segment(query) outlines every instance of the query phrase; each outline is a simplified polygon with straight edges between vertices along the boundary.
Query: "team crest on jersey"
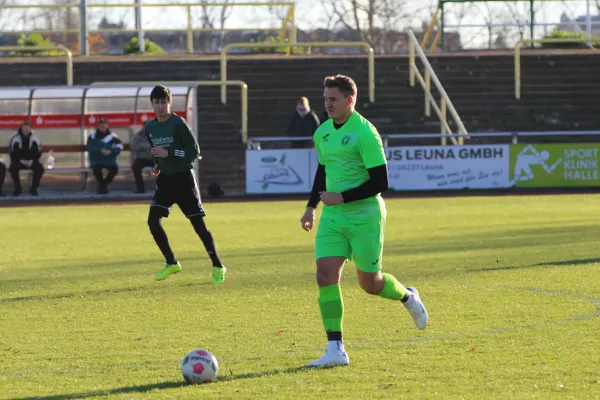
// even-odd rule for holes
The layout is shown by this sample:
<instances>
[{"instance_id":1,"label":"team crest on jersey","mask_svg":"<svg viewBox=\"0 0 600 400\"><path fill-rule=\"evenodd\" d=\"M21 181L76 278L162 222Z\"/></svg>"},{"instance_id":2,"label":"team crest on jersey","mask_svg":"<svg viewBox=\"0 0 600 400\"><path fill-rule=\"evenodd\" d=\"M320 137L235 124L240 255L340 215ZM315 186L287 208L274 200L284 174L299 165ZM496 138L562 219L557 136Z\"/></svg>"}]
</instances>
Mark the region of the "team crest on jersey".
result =
<instances>
[{"instance_id":1,"label":"team crest on jersey","mask_svg":"<svg viewBox=\"0 0 600 400\"><path fill-rule=\"evenodd\" d=\"M348 144L351 138L350 136L344 136L342 139L342 144Z\"/></svg>"}]
</instances>

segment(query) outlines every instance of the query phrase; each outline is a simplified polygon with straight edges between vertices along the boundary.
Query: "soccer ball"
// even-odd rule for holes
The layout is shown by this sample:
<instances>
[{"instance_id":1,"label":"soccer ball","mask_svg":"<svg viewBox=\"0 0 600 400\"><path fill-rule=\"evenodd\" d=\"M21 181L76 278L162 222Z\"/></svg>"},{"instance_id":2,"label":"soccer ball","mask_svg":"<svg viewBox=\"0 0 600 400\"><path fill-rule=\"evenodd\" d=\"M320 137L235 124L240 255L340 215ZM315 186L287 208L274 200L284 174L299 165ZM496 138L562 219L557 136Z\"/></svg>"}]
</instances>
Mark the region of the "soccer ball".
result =
<instances>
[{"instance_id":1,"label":"soccer ball","mask_svg":"<svg viewBox=\"0 0 600 400\"><path fill-rule=\"evenodd\" d=\"M181 365L181 372L186 382L192 384L199 384L209 382L213 382L216 378L218 370L218 362L216 358L213 354L206 350L199 349L189 352L184 358Z\"/></svg>"}]
</instances>

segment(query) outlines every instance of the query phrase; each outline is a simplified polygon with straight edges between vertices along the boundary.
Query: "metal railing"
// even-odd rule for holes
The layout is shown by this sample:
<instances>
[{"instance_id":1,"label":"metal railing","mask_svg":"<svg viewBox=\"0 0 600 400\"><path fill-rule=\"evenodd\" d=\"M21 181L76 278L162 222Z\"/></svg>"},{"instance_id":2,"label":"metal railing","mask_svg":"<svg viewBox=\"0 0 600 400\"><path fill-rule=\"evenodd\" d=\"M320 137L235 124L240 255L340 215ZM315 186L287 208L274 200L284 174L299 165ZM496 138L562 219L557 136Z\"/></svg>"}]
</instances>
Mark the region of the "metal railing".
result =
<instances>
[{"instance_id":1,"label":"metal railing","mask_svg":"<svg viewBox=\"0 0 600 400\"><path fill-rule=\"evenodd\" d=\"M494 132L458 133L454 135L465 139L478 138L500 138L511 137L511 144L518 144L520 138L543 136L600 136L600 131L542 131L538 132ZM261 142L275 142L304 141L312 141L311 137L295 137L281 136L279 137L252 137L248 139L247 150L261 150ZM389 140L416 139L445 138L444 134L429 133L409 134L396 134L380 133L383 144L386 148L389 144ZM414 145L419 147L419 144Z\"/></svg>"},{"instance_id":2,"label":"metal railing","mask_svg":"<svg viewBox=\"0 0 600 400\"><path fill-rule=\"evenodd\" d=\"M226 89L227 86L239 86L241 90L241 130L242 140L245 145L248 139L248 87L245 82L237 80L232 80L230 81L161 81L160 84L171 85L185 85L208 86L220 86ZM91 85L100 86L129 85L153 85L158 84L158 82L152 81L122 81L120 82L95 82Z\"/></svg>"},{"instance_id":3,"label":"metal railing","mask_svg":"<svg viewBox=\"0 0 600 400\"><path fill-rule=\"evenodd\" d=\"M291 2L230 2L201 4L183 3L170 3L140 4L140 2L128 4L120 4L100 3L96 4L83 2L79 4L62 4L4 5L0 6L0 10L5 9L79 9L77 29L21 31L0 31L0 35L5 34L30 33L36 32L44 35L57 34L78 33L81 41L87 43L90 34L113 33L137 33L143 37L143 33L187 32L187 53L193 53L194 32L235 32L258 31L265 32L278 31L280 40L284 39L289 25L289 40L295 42L296 36L295 3ZM192 8L221 7L242 7L288 7L288 11L281 28L241 28L229 29L207 28L193 28ZM86 10L93 8L133 8L138 10L138 29L121 29L117 28L103 29L87 29ZM145 8L175 8L186 8L187 15L186 22L188 27L181 29L144 29L141 25L141 11ZM83 55L89 55L84 51L87 47L83 42L80 47ZM143 41L140 41L141 52L143 52ZM86 37L81 38L82 34Z\"/></svg>"},{"instance_id":4,"label":"metal railing","mask_svg":"<svg viewBox=\"0 0 600 400\"><path fill-rule=\"evenodd\" d=\"M438 23L438 17L440 12L440 8L436 8L436 10L432 17L431 21L420 44L423 49L426 49L430 37L432 33L434 28L438 28L435 36L428 53L433 54L437 49L441 36L442 29L440 27Z\"/></svg>"},{"instance_id":5,"label":"metal railing","mask_svg":"<svg viewBox=\"0 0 600 400\"><path fill-rule=\"evenodd\" d=\"M227 80L227 59L228 51L235 48L280 48L303 47L309 48L316 47L359 47L363 48L367 51L368 61L368 71L369 99L372 104L375 100L375 73L374 50L368 43L364 42L314 42L298 43L293 42L289 43L234 43L224 46L220 53L221 65L220 69L221 77L223 81ZM224 105L227 101L227 94L225 88L221 88L221 100Z\"/></svg>"},{"instance_id":6,"label":"metal railing","mask_svg":"<svg viewBox=\"0 0 600 400\"><path fill-rule=\"evenodd\" d=\"M531 44L538 43L573 43L575 44L580 43L585 44L600 43L600 39L576 39L558 38L553 39L527 39L519 40L516 44L514 50L514 67L515 89L515 98L520 100L521 96L521 54L520 50L522 45L527 43Z\"/></svg>"},{"instance_id":7,"label":"metal railing","mask_svg":"<svg viewBox=\"0 0 600 400\"><path fill-rule=\"evenodd\" d=\"M73 66L72 53L69 49L64 46L60 45L55 46L0 46L0 51L22 51L26 52L33 51L37 52L46 51L58 51L62 52L65 57L66 63L66 81L68 86L73 86Z\"/></svg>"},{"instance_id":8,"label":"metal railing","mask_svg":"<svg viewBox=\"0 0 600 400\"><path fill-rule=\"evenodd\" d=\"M427 59L416 38L412 30L408 30L409 42L409 69L410 85L415 86L415 78L416 76L425 92L425 115L429 117L431 114L431 105L440 119L441 124L442 144L446 145L446 137L449 136L452 144L463 144L463 135L458 136L458 142L455 138L452 131L447 122L447 111L449 111L458 129L458 134L468 134L461 119ZM439 107L431 93L431 83L432 79L441 97L441 103ZM418 55L425 67L425 77L423 78L416 64L415 51Z\"/></svg>"}]
</instances>

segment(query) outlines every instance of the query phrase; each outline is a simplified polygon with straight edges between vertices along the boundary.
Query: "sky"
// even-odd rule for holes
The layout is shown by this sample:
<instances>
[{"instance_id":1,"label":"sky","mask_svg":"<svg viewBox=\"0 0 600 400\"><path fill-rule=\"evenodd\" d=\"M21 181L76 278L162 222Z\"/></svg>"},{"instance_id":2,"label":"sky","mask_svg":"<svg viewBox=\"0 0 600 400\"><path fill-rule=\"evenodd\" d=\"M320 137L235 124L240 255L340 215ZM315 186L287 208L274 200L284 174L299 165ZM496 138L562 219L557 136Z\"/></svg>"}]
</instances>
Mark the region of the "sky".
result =
<instances>
[{"instance_id":1,"label":"sky","mask_svg":"<svg viewBox=\"0 0 600 400\"><path fill-rule=\"evenodd\" d=\"M446 25L467 24L483 24L490 20L494 23L518 19L524 22L529 19L528 1L508 3L499 2L460 4L454 3L446 5ZM147 29L185 29L187 25L187 14L184 7L175 7L151 6L167 2L188 3L198 4L198 0L142 0L145 7L142 12L143 26ZM275 13L270 12L268 7L258 7L241 6L233 7L231 15L226 22L225 28L281 28L281 20L274 14L285 15L286 7L278 7ZM538 1L536 5L538 22L559 22L562 13L575 17L586 14L586 0L570 0L568 1ZM297 27L304 31L327 26L327 14L324 4L333 0L296 0L296 13ZM428 20L437 3L431 0L424 1L416 0L391 0L402 4L402 10L408 15L397 24L397 29L402 30L408 27L419 29L423 20ZM89 7L88 12L88 29L94 29L102 18L107 17L110 22L124 21L128 29L135 26L133 8L99 8ZM4 10L0 15L0 30L5 31L21 31L26 26L19 17L25 11L17 10ZM473 46L478 46L486 42L487 32L485 28L475 27L460 28L461 36ZM53 4L60 1L65 2L69 0L0 0L0 4ZM133 0L88 0L89 5L104 3L119 4L131 4ZM193 13L194 27L200 27L200 7L195 7ZM28 23L27 30L34 28L41 29L45 26L43 22L38 22L38 26ZM535 35L552 30L553 27L539 27ZM216 13L220 12L220 7L211 7ZM596 6L592 3L592 13L596 14ZM511 12L516 13L518 17L511 17ZM207 2L216 2L220 0L203 0ZM350 0L334 0L342 3ZM26 10L31 13L37 10Z\"/></svg>"}]
</instances>

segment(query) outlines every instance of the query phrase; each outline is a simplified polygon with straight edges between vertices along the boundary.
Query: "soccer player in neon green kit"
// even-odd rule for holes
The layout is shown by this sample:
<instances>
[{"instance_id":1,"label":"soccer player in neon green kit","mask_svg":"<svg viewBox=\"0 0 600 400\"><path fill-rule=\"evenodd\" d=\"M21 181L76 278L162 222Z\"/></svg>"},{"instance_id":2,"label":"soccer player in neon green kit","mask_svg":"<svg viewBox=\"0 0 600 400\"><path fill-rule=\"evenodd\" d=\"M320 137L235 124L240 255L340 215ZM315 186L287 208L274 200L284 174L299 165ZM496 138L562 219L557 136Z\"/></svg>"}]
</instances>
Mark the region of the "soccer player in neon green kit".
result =
<instances>
[{"instance_id":1,"label":"soccer player in neon green kit","mask_svg":"<svg viewBox=\"0 0 600 400\"><path fill-rule=\"evenodd\" d=\"M390 274L382 272L382 256L386 211L385 205L380 193L388 188L387 162L380 135L371 123L354 110L357 96L357 88L355 82L347 76L337 75L324 78L324 96L325 106L330 119L323 123L313 135L319 163L307 208L301 219L302 228L308 232L313 228L316 208L319 201L324 203L316 238L317 281L320 295L318 300L324 327L328 337L328 347L322 357L308 364L310 366L349 365L349 358L344 348L342 336L342 324L344 309L340 285L341 272L346 260L353 259L356 265L359 284L366 293L401 302L411 315L418 329L426 329L428 314L415 288L405 287Z\"/></svg>"}]
</instances>

